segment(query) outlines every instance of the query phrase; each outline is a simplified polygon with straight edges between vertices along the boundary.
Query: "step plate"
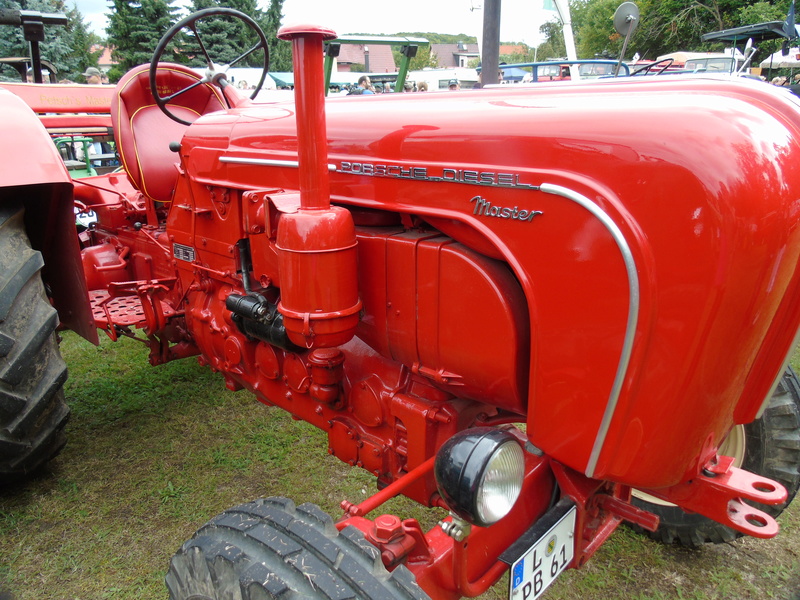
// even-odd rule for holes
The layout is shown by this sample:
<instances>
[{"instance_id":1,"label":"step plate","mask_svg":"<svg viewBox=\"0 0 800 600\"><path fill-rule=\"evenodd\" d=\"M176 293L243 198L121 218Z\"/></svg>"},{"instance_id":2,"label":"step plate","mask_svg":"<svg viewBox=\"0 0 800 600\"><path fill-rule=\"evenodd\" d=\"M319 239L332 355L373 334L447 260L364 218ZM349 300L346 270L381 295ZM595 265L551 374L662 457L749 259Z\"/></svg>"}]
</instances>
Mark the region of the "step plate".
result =
<instances>
[{"instance_id":1,"label":"step plate","mask_svg":"<svg viewBox=\"0 0 800 600\"><path fill-rule=\"evenodd\" d=\"M145 313L139 296L119 296L112 299L106 290L95 290L89 292L91 307L95 326L101 329L109 329L109 315L113 325L121 327L144 327L146 323ZM167 304L158 300L161 310L166 318L173 316L176 312Z\"/></svg>"}]
</instances>

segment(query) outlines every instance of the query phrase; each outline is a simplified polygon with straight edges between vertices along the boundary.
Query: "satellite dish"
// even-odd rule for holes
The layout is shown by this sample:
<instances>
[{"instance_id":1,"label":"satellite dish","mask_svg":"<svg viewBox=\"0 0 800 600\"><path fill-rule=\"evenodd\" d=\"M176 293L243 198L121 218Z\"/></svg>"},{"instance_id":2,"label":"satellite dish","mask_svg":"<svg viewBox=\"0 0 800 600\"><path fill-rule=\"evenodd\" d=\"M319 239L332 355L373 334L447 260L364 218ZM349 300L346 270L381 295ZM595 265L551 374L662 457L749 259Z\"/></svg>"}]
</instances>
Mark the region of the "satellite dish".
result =
<instances>
[{"instance_id":1,"label":"satellite dish","mask_svg":"<svg viewBox=\"0 0 800 600\"><path fill-rule=\"evenodd\" d=\"M639 10L636 4L632 2L623 2L617 9L614 15L613 20L614 28L619 34L627 37L631 35L638 25L639 19Z\"/></svg>"}]
</instances>

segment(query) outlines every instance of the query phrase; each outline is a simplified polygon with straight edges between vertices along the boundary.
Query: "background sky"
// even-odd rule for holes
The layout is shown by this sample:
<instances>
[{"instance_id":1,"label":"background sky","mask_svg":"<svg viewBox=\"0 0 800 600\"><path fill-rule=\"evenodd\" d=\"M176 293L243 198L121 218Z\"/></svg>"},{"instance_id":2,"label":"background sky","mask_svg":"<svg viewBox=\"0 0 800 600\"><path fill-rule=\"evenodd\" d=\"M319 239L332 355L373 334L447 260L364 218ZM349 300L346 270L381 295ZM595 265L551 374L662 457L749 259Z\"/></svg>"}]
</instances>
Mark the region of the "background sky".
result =
<instances>
[{"instance_id":1,"label":"background sky","mask_svg":"<svg viewBox=\"0 0 800 600\"><path fill-rule=\"evenodd\" d=\"M294 22L308 22L330 27L338 34L356 33L391 34L403 31L454 34L460 33L480 37L482 28L482 0L404 0L400 2L383 3L372 0L285 0L283 6L283 24ZM540 41L539 26L555 17L556 13L543 8L544 0L503 0L501 6L501 42L524 42L530 45L537 45ZM107 18L108 5L107 0L71 0L78 8L93 31L104 37Z\"/></svg>"}]
</instances>

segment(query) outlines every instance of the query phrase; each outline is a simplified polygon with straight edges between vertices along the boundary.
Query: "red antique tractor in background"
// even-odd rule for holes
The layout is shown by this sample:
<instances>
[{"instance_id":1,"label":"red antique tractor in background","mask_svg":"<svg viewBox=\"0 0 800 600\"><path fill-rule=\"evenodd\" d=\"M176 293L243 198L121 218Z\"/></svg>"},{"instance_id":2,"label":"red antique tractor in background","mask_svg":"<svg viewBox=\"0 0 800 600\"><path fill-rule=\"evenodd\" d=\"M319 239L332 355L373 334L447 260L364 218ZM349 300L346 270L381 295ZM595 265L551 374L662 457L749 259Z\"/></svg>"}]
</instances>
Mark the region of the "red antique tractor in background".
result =
<instances>
[{"instance_id":1,"label":"red antique tractor in background","mask_svg":"<svg viewBox=\"0 0 800 600\"><path fill-rule=\"evenodd\" d=\"M124 170L72 181L41 122L19 96L0 89L4 128L0 196L0 471L6 480L32 471L59 452L68 413L62 389L67 373L54 334L60 325L96 342L97 332L145 340L152 364L193 356L222 375L230 389L244 389L327 432L331 454L376 475L379 491L360 504L343 503L344 515L335 521L314 506L274 497L238 506L213 519L176 553L166 578L172 598L455 598L481 594L510 568L509 597L535 599L565 567L581 567L624 519L664 540L692 544L779 533L775 518L794 496L800 481L800 385L787 365L800 329L800 106L794 96L759 82L726 78L651 77L436 94L392 94L371 98L323 98L323 43L335 33L315 26L284 27L279 35L293 42L296 90L290 101L276 97L256 103L227 82L210 57L207 75L159 60L172 35L209 16L251 19L228 8L198 12L178 23L158 46L152 62L125 75L111 96L111 119ZM451 514L429 532L402 515L380 515L380 505L399 494ZM94 226L76 234L72 207L98 215ZM258 30L265 71L268 61L265 36Z\"/></svg>"}]
</instances>

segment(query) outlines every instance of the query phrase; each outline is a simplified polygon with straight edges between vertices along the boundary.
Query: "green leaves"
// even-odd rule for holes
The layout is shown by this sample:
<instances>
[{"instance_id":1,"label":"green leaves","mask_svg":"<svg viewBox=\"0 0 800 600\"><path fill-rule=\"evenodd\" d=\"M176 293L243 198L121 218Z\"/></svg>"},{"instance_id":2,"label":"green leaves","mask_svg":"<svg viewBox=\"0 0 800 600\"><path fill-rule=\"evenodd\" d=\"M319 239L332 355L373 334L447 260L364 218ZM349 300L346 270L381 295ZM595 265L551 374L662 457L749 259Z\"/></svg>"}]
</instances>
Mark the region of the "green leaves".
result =
<instances>
[{"instance_id":1,"label":"green leaves","mask_svg":"<svg viewBox=\"0 0 800 600\"><path fill-rule=\"evenodd\" d=\"M139 2L128 0L110 0L109 24L107 30L109 45L113 48L112 55L119 64L119 68L123 73L140 64L149 63L158 42L176 20L177 8L173 6L175 0L143 0ZM167 52L164 56L165 60L176 60Z\"/></svg>"},{"instance_id":2,"label":"green leaves","mask_svg":"<svg viewBox=\"0 0 800 600\"><path fill-rule=\"evenodd\" d=\"M63 0L24 0L20 2L9 0L0 0L0 9L10 9L36 11L44 13L65 13L69 20L68 25L45 25L45 41L40 44L41 57L53 63L58 68L58 78L82 82L80 75L90 66L97 67L100 51L92 51L92 47L100 42L99 37L88 31L82 13L73 5L70 9ZM6 57L15 56L27 57L30 53L28 42L24 41L22 27L0 26L0 56Z\"/></svg>"},{"instance_id":3,"label":"green leaves","mask_svg":"<svg viewBox=\"0 0 800 600\"><path fill-rule=\"evenodd\" d=\"M657 56L677 51L721 51L724 44L703 44L700 39L701 34L728 28L773 20L784 20L788 11L789 0L751 2L746 0L635 0L640 12L639 26L633 34L624 58L630 59L636 52L645 60L655 60ZM623 39L614 29L612 19L621 0L572 0L569 5L579 58L592 58L599 55L617 58L621 50ZM539 48L538 59L565 55L560 22L550 21L539 29L547 39ZM780 46L780 40L760 43L757 59L767 55Z\"/></svg>"}]
</instances>

